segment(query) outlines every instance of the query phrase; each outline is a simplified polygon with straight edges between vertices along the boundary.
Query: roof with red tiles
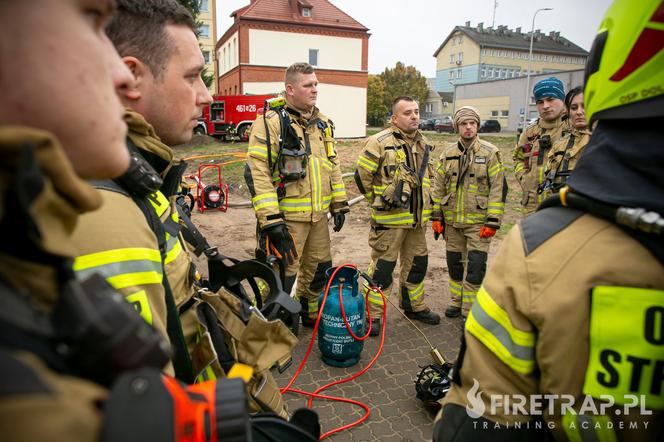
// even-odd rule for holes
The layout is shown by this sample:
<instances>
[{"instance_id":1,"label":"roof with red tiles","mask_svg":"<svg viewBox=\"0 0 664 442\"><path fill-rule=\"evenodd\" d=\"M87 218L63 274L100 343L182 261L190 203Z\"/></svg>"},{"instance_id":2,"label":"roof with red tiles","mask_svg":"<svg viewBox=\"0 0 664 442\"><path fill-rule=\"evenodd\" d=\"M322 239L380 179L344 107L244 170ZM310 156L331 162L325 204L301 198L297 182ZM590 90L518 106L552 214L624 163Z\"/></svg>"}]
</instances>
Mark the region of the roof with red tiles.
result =
<instances>
[{"instance_id":1,"label":"roof with red tiles","mask_svg":"<svg viewBox=\"0 0 664 442\"><path fill-rule=\"evenodd\" d=\"M293 24L321 26L350 29L361 31L368 31L366 27L326 0L252 0L250 4L231 13L230 16L235 18L235 20L244 19L277 22ZM302 14L302 8L309 8L311 16L305 18Z\"/></svg>"}]
</instances>

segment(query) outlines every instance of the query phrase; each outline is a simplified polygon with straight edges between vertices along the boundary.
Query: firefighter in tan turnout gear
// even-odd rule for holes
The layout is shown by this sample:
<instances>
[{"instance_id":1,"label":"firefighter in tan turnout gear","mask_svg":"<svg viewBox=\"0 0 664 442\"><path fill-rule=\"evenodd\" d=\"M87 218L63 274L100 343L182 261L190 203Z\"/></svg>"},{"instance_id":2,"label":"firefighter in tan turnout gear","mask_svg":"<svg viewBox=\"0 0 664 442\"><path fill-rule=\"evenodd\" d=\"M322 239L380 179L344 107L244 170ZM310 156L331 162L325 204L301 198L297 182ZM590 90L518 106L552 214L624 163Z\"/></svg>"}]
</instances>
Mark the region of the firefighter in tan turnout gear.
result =
<instances>
[{"instance_id":1,"label":"firefighter in tan turnout gear","mask_svg":"<svg viewBox=\"0 0 664 442\"><path fill-rule=\"evenodd\" d=\"M523 216L526 216L534 212L538 205L543 199L542 193L538 193L538 188L543 184L548 152L556 142L567 134L567 126L564 99L565 95L563 83L557 78L551 77L538 82L533 89L539 116L537 121L523 130L513 153L513 162L515 175L523 190L522 201Z\"/></svg>"},{"instance_id":2,"label":"firefighter in tan turnout gear","mask_svg":"<svg viewBox=\"0 0 664 442\"><path fill-rule=\"evenodd\" d=\"M286 102L272 101L268 111L256 119L250 132L245 178L249 187L258 224L259 248L268 248L265 252L279 256L286 265L284 290L289 293L297 277L296 295L302 306L302 325L309 327L314 325L318 311L318 296L324 287L326 270L332 266L327 214L333 214L335 232L340 231L349 210L334 139L334 124L315 107L318 81L312 66L306 63L295 63L286 70L285 81Z\"/></svg>"},{"instance_id":3,"label":"firefighter in tan turnout gear","mask_svg":"<svg viewBox=\"0 0 664 442\"><path fill-rule=\"evenodd\" d=\"M565 184L589 141L591 135L585 115L583 88L575 87L566 95L565 102L570 130L568 135L562 138L554 144L548 155L544 182L537 191L545 196L558 192Z\"/></svg>"},{"instance_id":4,"label":"firefighter in tan turnout gear","mask_svg":"<svg viewBox=\"0 0 664 442\"><path fill-rule=\"evenodd\" d=\"M424 228L431 214L430 186L434 163L433 148L418 130L419 118L419 106L411 97L402 96L395 99L392 106L391 126L367 139L364 149L358 158L355 174L356 185L371 204L371 229L369 233L369 244L372 250L368 273L383 290L386 296L390 294L396 260L400 259L399 286L400 305L408 317L429 324L439 324L440 316L429 309L425 302L424 280L428 265L428 253ZM376 336L380 333L383 301L378 293L368 292L368 299L373 321L371 335Z\"/></svg>"},{"instance_id":5,"label":"firefighter in tan turnout gear","mask_svg":"<svg viewBox=\"0 0 664 442\"><path fill-rule=\"evenodd\" d=\"M559 193L547 199L537 212L513 228L504 240L468 318L452 388L443 401L442 418L435 426L433 441L640 441L661 441L664 434L664 187L662 179L664 122L664 48L652 50L650 35L661 33L662 0L642 1L617 0L609 7L589 55L585 84L586 114L590 123L597 121L593 134L566 185ZM632 102L624 104L625 97L632 97Z\"/></svg>"},{"instance_id":6,"label":"firefighter in tan turnout gear","mask_svg":"<svg viewBox=\"0 0 664 442\"><path fill-rule=\"evenodd\" d=\"M502 161L497 147L479 138L477 133L481 120L476 109L466 105L456 111L454 117L454 126L461 136L458 142L444 149L437 165L432 194L433 203L432 227L436 240L442 233L445 239L451 303L444 313L448 317L467 316L486 272L487 256L491 240L500 226L505 206L507 188Z\"/></svg>"}]
</instances>

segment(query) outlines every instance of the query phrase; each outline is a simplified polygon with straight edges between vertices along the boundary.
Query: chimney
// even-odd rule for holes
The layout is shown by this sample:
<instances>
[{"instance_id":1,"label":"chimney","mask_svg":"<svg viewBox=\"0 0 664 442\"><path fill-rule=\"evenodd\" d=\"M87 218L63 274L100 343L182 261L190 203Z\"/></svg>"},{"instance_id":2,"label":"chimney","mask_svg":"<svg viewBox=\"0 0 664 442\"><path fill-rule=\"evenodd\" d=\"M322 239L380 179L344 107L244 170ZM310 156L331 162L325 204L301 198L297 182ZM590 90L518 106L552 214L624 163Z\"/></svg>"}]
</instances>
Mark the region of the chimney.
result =
<instances>
[{"instance_id":1,"label":"chimney","mask_svg":"<svg viewBox=\"0 0 664 442\"><path fill-rule=\"evenodd\" d=\"M480 32L483 32L483 22L479 22L477 26L477 30Z\"/></svg>"},{"instance_id":2,"label":"chimney","mask_svg":"<svg viewBox=\"0 0 664 442\"><path fill-rule=\"evenodd\" d=\"M470 21L466 21L465 23L465 27L470 27L471 22Z\"/></svg>"},{"instance_id":3,"label":"chimney","mask_svg":"<svg viewBox=\"0 0 664 442\"><path fill-rule=\"evenodd\" d=\"M519 34L521 33L521 27L517 27L515 31L518 35Z\"/></svg>"}]
</instances>

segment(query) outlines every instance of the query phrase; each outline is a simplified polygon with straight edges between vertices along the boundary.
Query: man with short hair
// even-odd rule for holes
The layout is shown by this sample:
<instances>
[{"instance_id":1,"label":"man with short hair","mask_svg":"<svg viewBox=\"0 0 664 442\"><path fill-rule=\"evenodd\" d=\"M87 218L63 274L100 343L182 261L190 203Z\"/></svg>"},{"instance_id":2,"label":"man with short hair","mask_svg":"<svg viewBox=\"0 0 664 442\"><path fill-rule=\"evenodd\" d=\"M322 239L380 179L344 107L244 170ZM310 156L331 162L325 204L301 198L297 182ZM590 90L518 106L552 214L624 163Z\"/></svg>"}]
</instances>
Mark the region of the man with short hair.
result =
<instances>
[{"instance_id":1,"label":"man with short hair","mask_svg":"<svg viewBox=\"0 0 664 442\"><path fill-rule=\"evenodd\" d=\"M498 147L479 138L480 115L472 106L464 106L455 111L453 123L459 134L459 141L443 150L437 166L432 193L433 204L432 224L435 240L443 233L446 243L451 303L444 313L448 317L467 316L474 301L485 274L489 247L492 238L500 227L508 189Z\"/></svg>"},{"instance_id":2,"label":"man with short hair","mask_svg":"<svg viewBox=\"0 0 664 442\"><path fill-rule=\"evenodd\" d=\"M565 95L563 83L555 77L550 77L542 80L535 84L533 91L535 97L539 118L521 133L513 154L514 171L523 191L522 204L523 215L526 216L534 212L542 199L542 195L538 193L538 187L543 183L547 154L553 144L567 134L566 112L564 102Z\"/></svg>"},{"instance_id":3,"label":"man with short hair","mask_svg":"<svg viewBox=\"0 0 664 442\"><path fill-rule=\"evenodd\" d=\"M409 318L433 325L440 323L440 316L429 309L425 302L424 280L428 265L428 253L424 228L431 214L430 181L433 174L433 148L418 129L419 121L419 106L410 96L400 96L393 101L390 127L368 138L362 152L358 158L355 173L355 182L371 206L371 229L369 233L369 244L372 250L368 273L383 290L386 297L390 294L396 260L400 259L399 288L400 304ZM380 332L384 301L378 293L371 291L366 294L372 316L371 336L377 336Z\"/></svg>"},{"instance_id":4,"label":"man with short hair","mask_svg":"<svg viewBox=\"0 0 664 442\"><path fill-rule=\"evenodd\" d=\"M268 254L276 253L285 265L285 290L290 293L297 276L296 295L302 306L301 317L303 326L314 327L318 313L318 298L326 282L325 272L332 266L327 214L334 217L334 232L340 231L349 210L337 152L335 146L333 122L317 109L318 80L313 67L307 63L295 63L285 71L285 104L275 105L266 114L258 116L251 129L245 175L257 221L260 248L271 248L263 251Z\"/></svg>"}]
</instances>

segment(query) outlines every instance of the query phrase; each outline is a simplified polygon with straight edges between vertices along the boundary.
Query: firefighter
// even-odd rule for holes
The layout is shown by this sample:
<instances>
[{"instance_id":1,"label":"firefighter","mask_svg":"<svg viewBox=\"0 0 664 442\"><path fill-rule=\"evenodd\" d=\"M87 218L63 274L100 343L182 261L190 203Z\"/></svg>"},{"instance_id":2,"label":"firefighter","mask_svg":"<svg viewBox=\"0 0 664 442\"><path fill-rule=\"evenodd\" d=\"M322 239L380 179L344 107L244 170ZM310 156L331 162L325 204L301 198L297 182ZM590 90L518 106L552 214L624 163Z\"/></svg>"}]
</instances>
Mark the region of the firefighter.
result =
<instances>
[{"instance_id":1,"label":"firefighter","mask_svg":"<svg viewBox=\"0 0 664 442\"><path fill-rule=\"evenodd\" d=\"M520 222L506 237L467 320L462 347L456 367L455 383L443 402L442 419L434 426L434 441L545 440L549 431L555 440L660 441L664 432L664 403L662 394L664 290L664 183L661 178L664 153L660 141L664 135L664 50L660 47L652 50L650 36L661 34L662 0L642 1L637 7L630 0L616 0L608 9L590 52L585 79L585 109L589 123L599 122L566 187L546 201L537 213Z\"/></svg>"},{"instance_id":2,"label":"firefighter","mask_svg":"<svg viewBox=\"0 0 664 442\"><path fill-rule=\"evenodd\" d=\"M515 175L522 188L523 194L521 203L524 217L533 213L543 198L538 192L538 188L543 182L547 156L553 144L567 134L567 117L563 100L565 96L563 83L555 77L550 77L542 80L535 84L533 91L536 102L539 118L522 132L513 153L513 160Z\"/></svg>"},{"instance_id":3,"label":"firefighter","mask_svg":"<svg viewBox=\"0 0 664 442\"><path fill-rule=\"evenodd\" d=\"M447 317L467 316L486 272L487 256L491 240L500 227L507 194L507 188L502 161L497 147L479 138L477 134L480 123L479 111L470 106L464 106L455 111L453 124L460 136L457 142L443 150L437 165L432 194L433 203L432 227L436 241L443 233L446 243L451 305L444 311Z\"/></svg>"},{"instance_id":4,"label":"firefighter","mask_svg":"<svg viewBox=\"0 0 664 442\"><path fill-rule=\"evenodd\" d=\"M97 441L102 415L98 403L106 397L107 389L97 383L56 366L25 337L41 326L36 318L52 313L71 275L71 262L66 259L75 253L69 239L79 214L98 208L102 202L100 195L80 177L106 179L122 174L130 162L124 143L125 125L122 120L122 107L115 92L132 86L133 79L104 35L103 29L111 12L108 5L101 3L93 7L71 0L58 2L38 0L31 2L0 2L0 40L13 43L0 45L0 165L0 221L3 227L0 245L0 296L3 307L0 316L0 368L0 433L3 439L20 442L40 440ZM53 58L52 45L58 45L58 56ZM34 310L17 308L30 305Z\"/></svg>"},{"instance_id":5,"label":"firefighter","mask_svg":"<svg viewBox=\"0 0 664 442\"><path fill-rule=\"evenodd\" d=\"M295 295L302 305L301 317L304 327L312 327L317 319L319 295L326 281L325 272L332 266L327 214L331 213L334 220L334 232L341 231L349 208L334 139L334 123L315 107L318 91L318 81L313 67L306 63L294 63L285 72L285 101L272 102L271 109L258 116L251 129L245 175L257 221L259 248L270 248L265 253L278 255L285 266L285 290L290 293L297 277Z\"/></svg>"},{"instance_id":6,"label":"firefighter","mask_svg":"<svg viewBox=\"0 0 664 442\"><path fill-rule=\"evenodd\" d=\"M585 117L583 89L579 86L569 91L565 99L565 105L568 113L570 130L569 134L554 144L548 155L545 171L545 180L537 191L546 197L550 193L556 193L565 185L579 158L590 138L591 134Z\"/></svg>"},{"instance_id":7,"label":"firefighter","mask_svg":"<svg viewBox=\"0 0 664 442\"><path fill-rule=\"evenodd\" d=\"M418 129L419 121L419 106L410 96L400 96L393 101L390 127L368 138L362 152L358 158L355 173L355 182L371 206L371 224L368 243L371 248L371 262L367 272L383 290L386 296L390 294L396 261L400 259L399 282L398 288L401 307L409 318L434 325L439 323L441 317L426 306L424 281L428 265L428 253L424 228L431 215L430 181L433 174L433 148ZM371 336L380 335L383 301L379 294L368 291L368 300L372 317Z\"/></svg>"},{"instance_id":8,"label":"firefighter","mask_svg":"<svg viewBox=\"0 0 664 442\"><path fill-rule=\"evenodd\" d=\"M271 334L269 358L271 363L257 365L259 350L248 350L255 342L237 343L244 327L241 321L227 322L219 333L228 333L226 341L233 342L231 350L220 348L221 339L213 340L218 324L206 317L209 304L219 318L233 313L219 311L228 307L223 289L213 293L199 287L197 273L184 241L182 224L189 218L178 212L176 200L181 187L181 179L186 163L175 160L171 146L188 141L203 107L211 103L211 97L201 77L205 64L195 33L196 25L190 13L175 0L117 0L118 11L105 30L134 77L134 86L121 90L121 100L126 107L124 119L130 129L126 143L132 159L129 171L115 181L94 182L105 201L101 209L81 217L72 237L78 253L73 267L80 279L94 273L102 274L140 313L145 320L160 330L174 348L172 364L164 370L187 384L226 376L229 362L238 354L223 354L241 346L251 356L242 360L256 370L249 387L259 396L251 404L253 412L264 409L263 405L285 417L287 413L269 366L288 355L297 340L287 331ZM264 326L262 336L268 335L270 326Z\"/></svg>"}]
</instances>

